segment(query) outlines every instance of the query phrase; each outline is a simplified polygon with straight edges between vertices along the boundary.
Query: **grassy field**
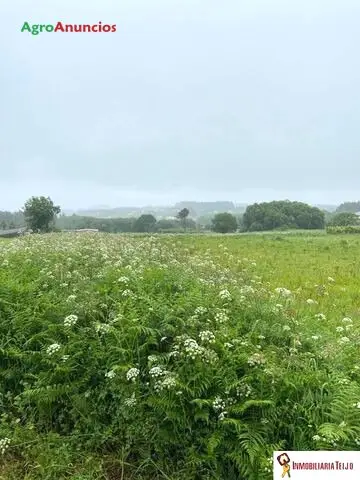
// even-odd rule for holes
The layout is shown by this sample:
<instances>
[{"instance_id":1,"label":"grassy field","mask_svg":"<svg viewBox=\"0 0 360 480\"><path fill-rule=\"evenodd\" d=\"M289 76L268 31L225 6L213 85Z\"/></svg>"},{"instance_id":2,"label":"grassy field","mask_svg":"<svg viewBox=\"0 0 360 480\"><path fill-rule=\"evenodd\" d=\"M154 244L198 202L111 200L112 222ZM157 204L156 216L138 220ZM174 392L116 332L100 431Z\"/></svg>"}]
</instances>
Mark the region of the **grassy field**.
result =
<instances>
[{"instance_id":1,"label":"grassy field","mask_svg":"<svg viewBox=\"0 0 360 480\"><path fill-rule=\"evenodd\" d=\"M317 234L216 235L143 237L99 234L51 234L0 242L0 480L55 480L172 479L264 480L272 478L272 450L358 450L360 445L360 279L360 241L357 236Z\"/></svg>"}]
</instances>

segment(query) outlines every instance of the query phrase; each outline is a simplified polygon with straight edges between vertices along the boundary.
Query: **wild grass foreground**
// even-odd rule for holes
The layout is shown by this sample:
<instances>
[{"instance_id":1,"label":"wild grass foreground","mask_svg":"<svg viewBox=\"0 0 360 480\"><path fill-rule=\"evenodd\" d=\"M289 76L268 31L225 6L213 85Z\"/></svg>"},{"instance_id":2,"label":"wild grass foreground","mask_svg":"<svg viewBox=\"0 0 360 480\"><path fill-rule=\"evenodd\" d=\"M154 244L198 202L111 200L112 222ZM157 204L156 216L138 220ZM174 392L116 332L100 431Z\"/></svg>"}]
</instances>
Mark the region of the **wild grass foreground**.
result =
<instances>
[{"instance_id":1,"label":"wild grass foreground","mask_svg":"<svg viewBox=\"0 0 360 480\"><path fill-rule=\"evenodd\" d=\"M360 334L358 318L336 310L323 312L315 298L307 298L283 285L270 285L259 276L257 259L239 257L224 247L199 251L196 242L187 246L176 237L123 237L114 235L51 234L20 238L0 245L0 479L104 479L240 479L255 480L272 478L271 458L273 450L358 450L360 445L360 371L359 356ZM330 298L336 280L329 276L325 290Z\"/></svg>"}]
</instances>

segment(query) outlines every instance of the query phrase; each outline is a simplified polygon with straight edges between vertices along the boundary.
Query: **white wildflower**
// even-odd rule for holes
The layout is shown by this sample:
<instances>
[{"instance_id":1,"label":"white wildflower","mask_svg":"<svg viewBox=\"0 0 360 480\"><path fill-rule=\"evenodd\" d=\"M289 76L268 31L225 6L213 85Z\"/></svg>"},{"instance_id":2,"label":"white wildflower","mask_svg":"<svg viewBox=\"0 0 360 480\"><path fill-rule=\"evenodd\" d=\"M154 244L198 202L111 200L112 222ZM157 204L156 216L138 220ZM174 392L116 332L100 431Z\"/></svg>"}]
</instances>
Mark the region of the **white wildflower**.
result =
<instances>
[{"instance_id":1,"label":"white wildflower","mask_svg":"<svg viewBox=\"0 0 360 480\"><path fill-rule=\"evenodd\" d=\"M279 287L275 289L275 292L279 295L283 297L288 297L292 296L292 292L291 291L287 289L282 287Z\"/></svg>"},{"instance_id":2,"label":"white wildflower","mask_svg":"<svg viewBox=\"0 0 360 480\"><path fill-rule=\"evenodd\" d=\"M339 343L344 344L350 342L350 339L347 337L341 337L339 341Z\"/></svg>"},{"instance_id":3,"label":"white wildflower","mask_svg":"<svg viewBox=\"0 0 360 480\"><path fill-rule=\"evenodd\" d=\"M114 378L116 376L116 372L113 370L111 370L105 374L105 378L106 377L110 379Z\"/></svg>"},{"instance_id":4,"label":"white wildflower","mask_svg":"<svg viewBox=\"0 0 360 480\"><path fill-rule=\"evenodd\" d=\"M66 301L68 303L75 301L76 297L76 295L72 294L73 295L69 295Z\"/></svg>"},{"instance_id":5,"label":"white wildflower","mask_svg":"<svg viewBox=\"0 0 360 480\"><path fill-rule=\"evenodd\" d=\"M161 367L155 366L150 369L149 373L152 378L156 378L161 376L165 373L164 372Z\"/></svg>"},{"instance_id":6,"label":"white wildflower","mask_svg":"<svg viewBox=\"0 0 360 480\"><path fill-rule=\"evenodd\" d=\"M266 362L265 357L260 353L256 353L249 357L249 358L247 363L251 366L262 365Z\"/></svg>"},{"instance_id":7,"label":"white wildflower","mask_svg":"<svg viewBox=\"0 0 360 480\"><path fill-rule=\"evenodd\" d=\"M315 318L316 318L320 320L326 320L326 318L325 314L321 313L317 313L319 314L315 314Z\"/></svg>"},{"instance_id":8,"label":"white wildflower","mask_svg":"<svg viewBox=\"0 0 360 480\"><path fill-rule=\"evenodd\" d=\"M314 300L309 298L309 299L306 300L306 303L309 305L313 305L317 304L317 301Z\"/></svg>"},{"instance_id":9,"label":"white wildflower","mask_svg":"<svg viewBox=\"0 0 360 480\"><path fill-rule=\"evenodd\" d=\"M126 377L128 381L132 381L135 382L135 381L138 376L140 372L137 368L132 368L127 372Z\"/></svg>"},{"instance_id":10,"label":"white wildflower","mask_svg":"<svg viewBox=\"0 0 360 480\"><path fill-rule=\"evenodd\" d=\"M109 332L111 328L111 326L107 324L103 323L97 323L95 326L96 331L101 334L104 334Z\"/></svg>"},{"instance_id":11,"label":"white wildflower","mask_svg":"<svg viewBox=\"0 0 360 480\"><path fill-rule=\"evenodd\" d=\"M133 407L136 406L137 402L135 395L135 393L133 393L132 396L124 400L124 402L125 406L129 407Z\"/></svg>"},{"instance_id":12,"label":"white wildflower","mask_svg":"<svg viewBox=\"0 0 360 480\"><path fill-rule=\"evenodd\" d=\"M342 326L338 326L336 329L337 332L340 333L344 331L344 328Z\"/></svg>"},{"instance_id":13,"label":"white wildflower","mask_svg":"<svg viewBox=\"0 0 360 480\"><path fill-rule=\"evenodd\" d=\"M226 289L224 289L219 292L219 297L224 300L231 300L231 297L232 299L230 292Z\"/></svg>"},{"instance_id":14,"label":"white wildflower","mask_svg":"<svg viewBox=\"0 0 360 480\"><path fill-rule=\"evenodd\" d=\"M225 411L224 411L220 413L218 417L218 420L221 421L225 419L225 415L228 413Z\"/></svg>"},{"instance_id":15,"label":"white wildflower","mask_svg":"<svg viewBox=\"0 0 360 480\"><path fill-rule=\"evenodd\" d=\"M74 326L77 322L78 320L78 316L73 314L72 314L68 316L64 319L64 326L66 327L70 327Z\"/></svg>"},{"instance_id":16,"label":"white wildflower","mask_svg":"<svg viewBox=\"0 0 360 480\"><path fill-rule=\"evenodd\" d=\"M215 341L215 335L210 331L202 331L199 333L199 337L201 341L210 343L214 343Z\"/></svg>"},{"instance_id":17,"label":"white wildflower","mask_svg":"<svg viewBox=\"0 0 360 480\"><path fill-rule=\"evenodd\" d=\"M218 411L219 410L224 410L226 407L225 401L222 398L218 397L217 396L213 402L213 406L214 410Z\"/></svg>"},{"instance_id":18,"label":"white wildflower","mask_svg":"<svg viewBox=\"0 0 360 480\"><path fill-rule=\"evenodd\" d=\"M1 454L5 454L6 451L9 447L10 443L10 439L7 437L3 437L5 438L0 439L0 452Z\"/></svg>"},{"instance_id":19,"label":"white wildflower","mask_svg":"<svg viewBox=\"0 0 360 480\"><path fill-rule=\"evenodd\" d=\"M220 311L215 314L215 321L220 324L221 324L225 323L228 319L228 318L227 314L223 311Z\"/></svg>"},{"instance_id":20,"label":"white wildflower","mask_svg":"<svg viewBox=\"0 0 360 480\"><path fill-rule=\"evenodd\" d=\"M195 315L199 315L207 313L207 308L200 306L195 309Z\"/></svg>"},{"instance_id":21,"label":"white wildflower","mask_svg":"<svg viewBox=\"0 0 360 480\"><path fill-rule=\"evenodd\" d=\"M50 354L50 356L57 352L61 347L58 343L54 343L49 346L46 351L49 356Z\"/></svg>"}]
</instances>

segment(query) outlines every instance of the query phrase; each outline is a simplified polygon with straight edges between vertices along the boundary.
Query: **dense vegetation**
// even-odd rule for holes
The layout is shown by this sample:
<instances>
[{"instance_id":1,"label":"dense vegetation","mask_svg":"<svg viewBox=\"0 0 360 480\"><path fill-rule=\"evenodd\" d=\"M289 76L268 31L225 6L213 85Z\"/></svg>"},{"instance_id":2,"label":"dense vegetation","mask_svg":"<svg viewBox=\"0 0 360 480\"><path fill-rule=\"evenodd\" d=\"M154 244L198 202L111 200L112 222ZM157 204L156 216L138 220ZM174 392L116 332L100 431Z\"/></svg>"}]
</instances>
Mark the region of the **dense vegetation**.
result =
<instances>
[{"instance_id":1,"label":"dense vegetation","mask_svg":"<svg viewBox=\"0 0 360 480\"><path fill-rule=\"evenodd\" d=\"M257 203L247 207L242 220L242 226L245 231L262 231L278 229L291 229L295 228L302 229L322 229L325 225L325 215L319 208L310 206L304 203L299 202L281 201L274 201L272 202Z\"/></svg>"},{"instance_id":2,"label":"dense vegetation","mask_svg":"<svg viewBox=\"0 0 360 480\"><path fill-rule=\"evenodd\" d=\"M141 237L72 233L30 236L0 243L0 439L3 453L0 474L7 480L64 479L91 480L122 478L133 479L230 479L259 480L272 478L269 458L276 449L305 450L357 450L360 443L360 367L357 362L360 340L358 297L359 241L354 237L341 241L335 236L304 237L262 236L222 237L222 245L217 237Z\"/></svg>"},{"instance_id":3,"label":"dense vegetation","mask_svg":"<svg viewBox=\"0 0 360 480\"><path fill-rule=\"evenodd\" d=\"M347 212L354 213L360 212L360 201L356 201L358 202L345 202L340 205L336 210L337 213Z\"/></svg>"}]
</instances>

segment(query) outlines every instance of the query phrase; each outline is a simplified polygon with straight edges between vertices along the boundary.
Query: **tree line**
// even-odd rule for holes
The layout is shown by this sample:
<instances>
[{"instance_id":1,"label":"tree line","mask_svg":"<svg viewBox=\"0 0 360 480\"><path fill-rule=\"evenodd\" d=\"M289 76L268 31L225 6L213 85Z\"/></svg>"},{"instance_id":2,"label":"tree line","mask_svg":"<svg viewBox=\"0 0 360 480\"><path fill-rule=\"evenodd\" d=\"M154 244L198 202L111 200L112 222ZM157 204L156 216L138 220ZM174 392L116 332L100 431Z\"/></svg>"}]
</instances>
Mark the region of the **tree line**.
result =
<instances>
[{"instance_id":1,"label":"tree line","mask_svg":"<svg viewBox=\"0 0 360 480\"><path fill-rule=\"evenodd\" d=\"M102 232L115 233L165 233L211 231L220 233L247 232L257 232L273 230L304 229L323 229L327 226L346 226L359 225L359 216L354 213L343 211L343 204L332 214L326 212L302 202L293 202L288 200L257 203L248 206L241 217L228 212L222 212L214 214L205 225L200 223L189 217L190 212L188 208L183 208L177 213L176 218L158 219L152 214L143 214L138 217L118 218L104 218L75 215L67 215L61 214L61 208L53 202L50 197L31 197L20 212L0 212L0 230L12 229L25 225L34 232L42 232L83 229L97 229Z\"/></svg>"}]
</instances>

